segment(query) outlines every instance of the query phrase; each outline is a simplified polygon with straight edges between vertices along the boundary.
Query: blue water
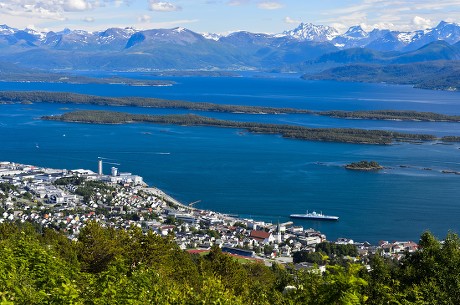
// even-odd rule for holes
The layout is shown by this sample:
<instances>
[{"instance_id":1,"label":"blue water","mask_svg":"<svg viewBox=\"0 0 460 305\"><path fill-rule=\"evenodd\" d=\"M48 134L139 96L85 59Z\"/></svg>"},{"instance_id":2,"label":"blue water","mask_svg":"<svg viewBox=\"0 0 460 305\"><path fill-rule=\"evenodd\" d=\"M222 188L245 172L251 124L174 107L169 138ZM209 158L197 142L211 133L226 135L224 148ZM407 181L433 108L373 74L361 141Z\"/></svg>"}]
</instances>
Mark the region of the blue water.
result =
<instances>
[{"instance_id":1,"label":"blue water","mask_svg":"<svg viewBox=\"0 0 460 305\"><path fill-rule=\"evenodd\" d=\"M192 111L119 107L109 107L77 105L35 104L31 105L0 105L0 159L37 165L69 169L84 168L96 170L98 156L108 157L121 164L120 169L142 175L147 183L158 186L185 203L201 200L197 207L269 221L288 221L288 214L315 210L341 217L338 222L330 223L296 220L296 224L319 229L331 239L346 237L361 241L396 240L416 240L424 230L430 230L441 238L449 231L459 232L460 206L460 175L442 174L442 170L460 171L460 144L444 145L433 143L383 146L314 142L284 139L273 135L256 135L232 129L141 124L117 125L94 125L43 121L36 119L42 115L64 113L68 109L106 109L142 113L188 113ZM188 78L173 78L178 84L171 87L131 87L115 85L89 85L10 83L0 83L0 90L42 90L67 91L110 96L148 96L220 103L302 108L316 110L339 109L405 109L460 114L460 93L419 90L404 86L324 82L306 82L293 77L273 78L219 78L192 77ZM207 115L225 119L297 124L315 127L351 127L394 130L442 135L460 135L460 123L399 122L391 121L345 120L307 115L249 115L216 113ZM346 171L342 166L347 163L363 159L375 160L388 168L377 173Z\"/></svg>"}]
</instances>

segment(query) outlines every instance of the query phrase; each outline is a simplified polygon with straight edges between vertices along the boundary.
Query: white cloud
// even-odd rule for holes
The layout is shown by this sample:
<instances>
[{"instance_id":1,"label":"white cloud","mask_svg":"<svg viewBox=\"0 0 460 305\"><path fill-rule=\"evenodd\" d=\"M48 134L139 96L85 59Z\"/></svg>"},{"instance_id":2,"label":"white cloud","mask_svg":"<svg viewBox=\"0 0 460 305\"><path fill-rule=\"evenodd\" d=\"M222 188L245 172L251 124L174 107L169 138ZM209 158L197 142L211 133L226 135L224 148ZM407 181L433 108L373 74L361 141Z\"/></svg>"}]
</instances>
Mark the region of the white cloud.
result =
<instances>
[{"instance_id":1,"label":"white cloud","mask_svg":"<svg viewBox=\"0 0 460 305\"><path fill-rule=\"evenodd\" d=\"M89 23L91 22L94 22L96 20L92 17L86 17L82 20Z\"/></svg>"},{"instance_id":2,"label":"white cloud","mask_svg":"<svg viewBox=\"0 0 460 305\"><path fill-rule=\"evenodd\" d=\"M114 6L117 7L121 7L124 2L123 0L115 0L114 2ZM129 3L130 2L126 3L129 4Z\"/></svg>"},{"instance_id":3,"label":"white cloud","mask_svg":"<svg viewBox=\"0 0 460 305\"><path fill-rule=\"evenodd\" d=\"M385 27L395 30L401 30L410 31L435 26L436 23L442 20L457 19L460 14L460 0L445 0L441 1L425 0L361 0L356 1L352 4L344 4L335 9L329 10L322 12L323 18L321 22L330 24L337 23L343 24L348 27L353 25L364 24L368 27L379 28Z\"/></svg>"},{"instance_id":4,"label":"white cloud","mask_svg":"<svg viewBox=\"0 0 460 305\"><path fill-rule=\"evenodd\" d=\"M93 8L93 4L88 1L82 0L65 0L63 4L63 7L64 11L70 12L79 11L83 11L88 10Z\"/></svg>"},{"instance_id":5,"label":"white cloud","mask_svg":"<svg viewBox=\"0 0 460 305\"><path fill-rule=\"evenodd\" d=\"M143 23L149 23L151 21L151 17L148 15L143 15L138 17L138 22Z\"/></svg>"},{"instance_id":6,"label":"white cloud","mask_svg":"<svg viewBox=\"0 0 460 305\"><path fill-rule=\"evenodd\" d=\"M300 24L301 22L302 21L298 20L292 18L288 16L284 18L284 22L288 24Z\"/></svg>"},{"instance_id":7,"label":"white cloud","mask_svg":"<svg viewBox=\"0 0 460 305\"><path fill-rule=\"evenodd\" d=\"M239 6L244 4L249 3L249 0L231 0L227 2L228 5L233 6Z\"/></svg>"},{"instance_id":8,"label":"white cloud","mask_svg":"<svg viewBox=\"0 0 460 305\"><path fill-rule=\"evenodd\" d=\"M419 16L415 16L413 19L413 24L423 29L430 28L433 26L433 22L429 19L424 18Z\"/></svg>"},{"instance_id":9,"label":"white cloud","mask_svg":"<svg viewBox=\"0 0 460 305\"><path fill-rule=\"evenodd\" d=\"M184 19L182 20L177 20L164 22L156 23L151 23L152 27L157 28L166 28L182 26L186 24L195 23L199 21L198 19Z\"/></svg>"},{"instance_id":10,"label":"white cloud","mask_svg":"<svg viewBox=\"0 0 460 305\"><path fill-rule=\"evenodd\" d=\"M270 10L275 10L280 9L284 7L284 5L280 3L271 1L262 1L264 2L260 2L256 5L261 9Z\"/></svg>"},{"instance_id":11,"label":"white cloud","mask_svg":"<svg viewBox=\"0 0 460 305\"><path fill-rule=\"evenodd\" d=\"M68 13L81 12L106 7L110 5L116 7L122 3L126 3L131 0L43 0L39 1L31 0L14 0L10 1L0 1L0 15L22 16L32 18L50 19L59 20L65 20Z\"/></svg>"},{"instance_id":12,"label":"white cloud","mask_svg":"<svg viewBox=\"0 0 460 305\"><path fill-rule=\"evenodd\" d=\"M169 2L165 2L156 0L150 0L149 3L149 9L153 11L165 12L169 12L178 11L182 9L181 7Z\"/></svg>"},{"instance_id":13,"label":"white cloud","mask_svg":"<svg viewBox=\"0 0 460 305\"><path fill-rule=\"evenodd\" d=\"M334 28L340 33L345 33L348 29L349 27L346 25L342 23L333 23L329 25Z\"/></svg>"}]
</instances>

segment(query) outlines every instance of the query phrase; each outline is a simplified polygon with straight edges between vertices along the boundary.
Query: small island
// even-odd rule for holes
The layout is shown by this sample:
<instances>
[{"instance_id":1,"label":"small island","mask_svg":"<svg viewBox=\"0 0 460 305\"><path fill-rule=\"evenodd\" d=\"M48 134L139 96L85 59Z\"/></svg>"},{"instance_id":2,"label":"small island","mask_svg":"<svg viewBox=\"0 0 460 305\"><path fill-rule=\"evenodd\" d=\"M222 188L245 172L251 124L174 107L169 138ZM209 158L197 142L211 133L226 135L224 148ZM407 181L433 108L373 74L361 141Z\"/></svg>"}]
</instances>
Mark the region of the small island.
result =
<instances>
[{"instance_id":1,"label":"small island","mask_svg":"<svg viewBox=\"0 0 460 305\"><path fill-rule=\"evenodd\" d=\"M357 170L366 171L379 170L384 168L378 163L374 161L369 161L361 160L363 161L355 162L351 163L346 165L345 168L351 170Z\"/></svg>"}]
</instances>

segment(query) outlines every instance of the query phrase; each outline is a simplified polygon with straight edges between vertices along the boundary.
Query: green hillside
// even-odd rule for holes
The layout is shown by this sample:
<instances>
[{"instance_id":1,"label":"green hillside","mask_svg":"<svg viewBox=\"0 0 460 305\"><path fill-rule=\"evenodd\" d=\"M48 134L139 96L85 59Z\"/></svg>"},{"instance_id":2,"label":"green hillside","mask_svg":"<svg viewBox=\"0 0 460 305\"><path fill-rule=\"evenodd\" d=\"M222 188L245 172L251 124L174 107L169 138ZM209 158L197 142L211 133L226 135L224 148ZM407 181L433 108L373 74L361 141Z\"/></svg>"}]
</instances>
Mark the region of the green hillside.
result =
<instances>
[{"instance_id":1,"label":"green hillside","mask_svg":"<svg viewBox=\"0 0 460 305\"><path fill-rule=\"evenodd\" d=\"M317 80L331 80L357 82L405 84L425 89L444 90L460 90L460 61L431 61L427 62L400 64L381 65L365 64L352 64L328 69L316 74L307 74L303 76L304 79Z\"/></svg>"},{"instance_id":2,"label":"green hillside","mask_svg":"<svg viewBox=\"0 0 460 305\"><path fill-rule=\"evenodd\" d=\"M448 234L444 242L440 243L428 232L421 236L419 251L408 254L400 261L385 260L379 254L369 257L370 272L359 263L350 264L345 260L330 259L335 256L328 248L319 247L318 251L327 250L322 256L328 263L327 271L323 273L302 269L296 270L292 265L267 267L259 262L242 264L232 257L215 248L203 256L190 254L179 249L172 239L158 236L151 232L143 233L140 228L134 227L124 230L102 227L91 221L81 232L77 240L71 241L64 234L48 229L44 231L29 224L0 224L0 290L1 304L460 304L460 240L456 234Z\"/></svg>"}]
</instances>

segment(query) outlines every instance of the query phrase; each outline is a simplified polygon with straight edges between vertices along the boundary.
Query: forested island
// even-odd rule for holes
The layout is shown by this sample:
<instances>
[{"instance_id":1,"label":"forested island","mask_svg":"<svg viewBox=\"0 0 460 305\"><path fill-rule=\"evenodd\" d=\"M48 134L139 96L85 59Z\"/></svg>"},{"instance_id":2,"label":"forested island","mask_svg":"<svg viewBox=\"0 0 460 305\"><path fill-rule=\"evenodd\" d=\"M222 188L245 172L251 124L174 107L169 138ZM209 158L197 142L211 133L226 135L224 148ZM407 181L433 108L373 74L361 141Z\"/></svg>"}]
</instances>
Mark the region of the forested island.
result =
<instances>
[{"instance_id":1,"label":"forested island","mask_svg":"<svg viewBox=\"0 0 460 305\"><path fill-rule=\"evenodd\" d=\"M363 161L355 162L351 163L346 165L345 168L351 170L358 170L365 171L378 170L383 169L383 166L382 166L378 163L375 161L371 161L361 160Z\"/></svg>"},{"instance_id":2,"label":"forested island","mask_svg":"<svg viewBox=\"0 0 460 305\"><path fill-rule=\"evenodd\" d=\"M429 112L423 112L400 110L382 110L360 111L341 111L337 110L329 111L315 111L304 109L237 105L219 104L204 102L194 102L175 100L169 100L154 98L132 97L106 97L63 92L27 91L0 91L0 103L42 103L40 102L67 104L80 104L122 106L143 107L169 109L184 109L200 111L234 113L263 114L295 114L318 115L340 118L351 119L395 120L420 121L445 122L460 122L460 116L456 115L448 115Z\"/></svg>"},{"instance_id":3,"label":"forested island","mask_svg":"<svg viewBox=\"0 0 460 305\"><path fill-rule=\"evenodd\" d=\"M183 109L202 111L237 113L264 114L297 113L298 114L309 114L313 111L291 108L282 108L236 105L217 104L202 102L191 102L175 100L169 100L154 98L132 97L108 97L88 95L64 92L26 91L2 91L0 94L0 102L8 103L9 102L20 102L39 103L44 102L49 103L72 104L84 104L97 105L120 106L145 107L154 108Z\"/></svg>"},{"instance_id":4,"label":"forested island","mask_svg":"<svg viewBox=\"0 0 460 305\"><path fill-rule=\"evenodd\" d=\"M447 122L460 122L460 116L456 115L448 115L430 112L424 112L401 110L380 110L358 111L345 111L336 110L332 111L326 111L318 112L319 115L321 115L339 118L356 119L390 120L415 121Z\"/></svg>"},{"instance_id":5,"label":"forested island","mask_svg":"<svg viewBox=\"0 0 460 305\"><path fill-rule=\"evenodd\" d=\"M91 111L75 111L56 116L43 116L41 119L71 122L79 122L103 124L115 124L137 122L194 126L205 126L220 127L244 129L254 133L275 134L279 134L286 138L317 141L324 141L354 143L365 144L390 144L395 141L430 141L438 139L435 136L423 134L411 134L379 130L369 130L349 128L309 128L301 126L263 123L249 122L241 122L217 119L190 114L184 115L153 115L131 114L122 112L104 111Z\"/></svg>"}]
</instances>

